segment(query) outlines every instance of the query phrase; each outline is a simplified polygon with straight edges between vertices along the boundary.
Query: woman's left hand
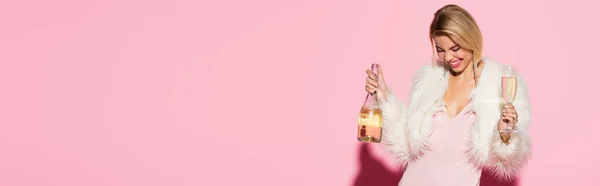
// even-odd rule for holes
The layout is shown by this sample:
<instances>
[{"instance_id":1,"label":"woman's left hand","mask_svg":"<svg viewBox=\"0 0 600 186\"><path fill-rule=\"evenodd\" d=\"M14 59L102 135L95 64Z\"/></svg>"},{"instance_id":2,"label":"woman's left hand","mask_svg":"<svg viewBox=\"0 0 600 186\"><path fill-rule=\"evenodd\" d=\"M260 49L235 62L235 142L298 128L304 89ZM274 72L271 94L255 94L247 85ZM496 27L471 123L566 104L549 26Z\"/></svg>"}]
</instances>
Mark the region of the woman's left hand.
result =
<instances>
[{"instance_id":1,"label":"woman's left hand","mask_svg":"<svg viewBox=\"0 0 600 186\"><path fill-rule=\"evenodd\" d=\"M499 121L498 122L498 130L501 131L508 128L513 129L518 121L518 115L513 105L509 104L510 105L506 105L502 111L502 115ZM512 133L508 132L500 132L503 141L506 142L508 141Z\"/></svg>"}]
</instances>

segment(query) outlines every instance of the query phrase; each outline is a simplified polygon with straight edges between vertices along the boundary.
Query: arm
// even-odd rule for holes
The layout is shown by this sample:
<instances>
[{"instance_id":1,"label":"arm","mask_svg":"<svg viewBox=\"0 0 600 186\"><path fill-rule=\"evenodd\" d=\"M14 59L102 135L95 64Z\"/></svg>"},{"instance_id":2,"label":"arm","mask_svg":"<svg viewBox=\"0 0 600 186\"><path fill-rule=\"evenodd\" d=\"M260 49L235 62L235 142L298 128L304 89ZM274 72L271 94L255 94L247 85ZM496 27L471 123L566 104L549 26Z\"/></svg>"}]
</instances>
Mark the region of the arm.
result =
<instances>
[{"instance_id":1,"label":"arm","mask_svg":"<svg viewBox=\"0 0 600 186\"><path fill-rule=\"evenodd\" d=\"M383 112L383 123L382 140L381 142L388 153L389 153L395 158L397 163L401 164L403 167L406 166L410 157L409 147L407 138L406 127L406 108L404 104L400 102L394 94L392 90L389 90L389 93L385 97L387 98L380 101L380 106Z\"/></svg>"},{"instance_id":2,"label":"arm","mask_svg":"<svg viewBox=\"0 0 600 186\"><path fill-rule=\"evenodd\" d=\"M408 107L397 98L392 90L388 88L388 92L383 94L380 102L380 106L383 112L383 120L382 143L388 153L392 154L396 161L404 167L413 159L414 154L418 154L418 152L412 152L418 149L411 149L411 143L409 139L408 127ZM434 68L426 64L417 71L412 80L412 86L409 95L411 101L418 100L422 97L422 89L425 84L427 74Z\"/></svg>"},{"instance_id":3,"label":"arm","mask_svg":"<svg viewBox=\"0 0 600 186\"><path fill-rule=\"evenodd\" d=\"M517 94L513 103L518 116L517 122L514 128L518 131L508 136L509 138L505 144L499 132L495 131L494 132L491 148L491 152L488 164L494 174L499 178L511 180L517 173L527 162L531 152L530 153L531 144L528 132L529 127L531 123L531 109L527 86L523 77L519 76L518 79L518 83Z\"/></svg>"}]
</instances>

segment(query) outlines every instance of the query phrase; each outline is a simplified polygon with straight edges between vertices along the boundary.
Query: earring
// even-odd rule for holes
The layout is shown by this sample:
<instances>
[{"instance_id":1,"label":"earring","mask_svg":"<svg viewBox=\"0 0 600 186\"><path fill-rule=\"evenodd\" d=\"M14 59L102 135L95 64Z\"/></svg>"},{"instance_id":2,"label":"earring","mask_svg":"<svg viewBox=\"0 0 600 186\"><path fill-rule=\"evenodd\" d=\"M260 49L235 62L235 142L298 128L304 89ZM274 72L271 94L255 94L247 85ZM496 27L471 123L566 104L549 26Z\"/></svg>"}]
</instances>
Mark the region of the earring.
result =
<instances>
[{"instance_id":1,"label":"earring","mask_svg":"<svg viewBox=\"0 0 600 186\"><path fill-rule=\"evenodd\" d=\"M474 58L473 61L473 70L475 71L473 71L475 83L476 86L478 84L477 67L477 62Z\"/></svg>"}]
</instances>

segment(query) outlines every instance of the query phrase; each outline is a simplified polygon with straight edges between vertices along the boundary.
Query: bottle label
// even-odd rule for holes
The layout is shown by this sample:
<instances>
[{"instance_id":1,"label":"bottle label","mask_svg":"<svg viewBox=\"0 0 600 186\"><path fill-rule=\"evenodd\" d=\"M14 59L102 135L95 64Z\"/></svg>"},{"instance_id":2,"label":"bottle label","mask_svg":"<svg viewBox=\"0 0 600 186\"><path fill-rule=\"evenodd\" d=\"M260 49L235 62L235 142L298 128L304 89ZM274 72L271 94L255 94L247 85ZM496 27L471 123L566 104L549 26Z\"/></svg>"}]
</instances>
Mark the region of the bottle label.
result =
<instances>
[{"instance_id":1,"label":"bottle label","mask_svg":"<svg viewBox=\"0 0 600 186\"><path fill-rule=\"evenodd\" d=\"M358 124L362 126L378 127L382 127L383 123L383 119L381 110L379 109L375 109L363 108L361 110L359 119Z\"/></svg>"}]
</instances>

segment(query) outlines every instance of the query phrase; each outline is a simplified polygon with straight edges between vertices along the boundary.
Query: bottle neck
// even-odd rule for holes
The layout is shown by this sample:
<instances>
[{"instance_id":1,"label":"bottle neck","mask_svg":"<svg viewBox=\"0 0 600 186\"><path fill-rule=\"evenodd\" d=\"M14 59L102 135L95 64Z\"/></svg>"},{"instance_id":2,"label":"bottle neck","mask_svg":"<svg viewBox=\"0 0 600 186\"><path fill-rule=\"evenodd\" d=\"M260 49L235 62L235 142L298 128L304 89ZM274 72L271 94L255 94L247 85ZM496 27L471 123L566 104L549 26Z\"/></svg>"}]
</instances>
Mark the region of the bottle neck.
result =
<instances>
[{"instance_id":1,"label":"bottle neck","mask_svg":"<svg viewBox=\"0 0 600 186\"><path fill-rule=\"evenodd\" d=\"M379 64L375 63L374 62L371 66L371 70L374 74L375 75L377 76L379 72Z\"/></svg>"},{"instance_id":2,"label":"bottle neck","mask_svg":"<svg viewBox=\"0 0 600 186\"><path fill-rule=\"evenodd\" d=\"M379 70L379 64L375 63L374 62L371 66L371 70L373 74L374 74L376 78L378 78ZM374 91L376 92L371 93L370 92L368 96L372 97L375 101L376 103L378 102L377 97L377 90Z\"/></svg>"},{"instance_id":3,"label":"bottle neck","mask_svg":"<svg viewBox=\"0 0 600 186\"><path fill-rule=\"evenodd\" d=\"M365 102L363 105L363 107L374 109L379 108L379 101L377 97L377 89L376 91L372 93L368 93L366 97ZM375 78L376 80L379 73L379 64L375 63L374 62L371 66L371 70L373 74L376 78Z\"/></svg>"}]
</instances>

